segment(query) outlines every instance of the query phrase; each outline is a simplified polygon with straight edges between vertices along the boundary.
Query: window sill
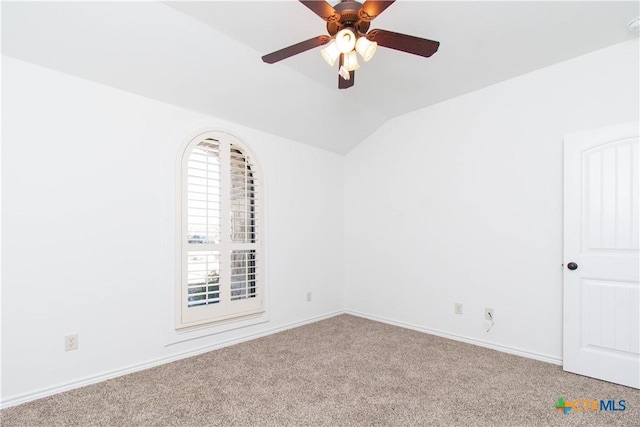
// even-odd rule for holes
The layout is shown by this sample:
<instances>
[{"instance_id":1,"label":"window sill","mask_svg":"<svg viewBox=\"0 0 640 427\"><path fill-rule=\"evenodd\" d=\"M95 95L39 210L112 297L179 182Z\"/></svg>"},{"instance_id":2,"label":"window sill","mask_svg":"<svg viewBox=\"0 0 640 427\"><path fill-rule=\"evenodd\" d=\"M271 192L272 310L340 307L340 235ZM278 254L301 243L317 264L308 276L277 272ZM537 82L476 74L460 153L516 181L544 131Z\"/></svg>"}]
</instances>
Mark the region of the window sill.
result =
<instances>
[{"instance_id":1,"label":"window sill","mask_svg":"<svg viewBox=\"0 0 640 427\"><path fill-rule=\"evenodd\" d=\"M186 325L179 328L174 326L171 331L168 331L165 341L165 347L183 342L212 335L219 334L259 324L269 322L269 317L265 309L261 309L230 318L227 318L190 325Z\"/></svg>"}]
</instances>

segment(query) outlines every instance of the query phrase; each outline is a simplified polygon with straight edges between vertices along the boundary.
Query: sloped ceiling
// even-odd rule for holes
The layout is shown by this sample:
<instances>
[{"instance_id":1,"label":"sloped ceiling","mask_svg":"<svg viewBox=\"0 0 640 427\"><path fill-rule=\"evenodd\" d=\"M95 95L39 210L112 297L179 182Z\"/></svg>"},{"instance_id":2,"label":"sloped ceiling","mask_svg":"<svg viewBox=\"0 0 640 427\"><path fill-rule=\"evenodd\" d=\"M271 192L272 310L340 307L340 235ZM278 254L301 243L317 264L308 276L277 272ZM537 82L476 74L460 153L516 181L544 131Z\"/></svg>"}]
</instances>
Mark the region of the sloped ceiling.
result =
<instances>
[{"instance_id":1,"label":"sloped ceiling","mask_svg":"<svg viewBox=\"0 0 640 427\"><path fill-rule=\"evenodd\" d=\"M638 36L627 29L627 22L640 14L640 2L512 1L501 2L425 1L398 0L373 22L372 28L380 28L441 41L439 52L427 59L382 48L356 72L356 85L348 90L337 90L337 70L325 64L316 48L271 66L260 61L262 55L326 32L324 22L297 1L101 2L2 2L2 54L20 59L172 104L208 114L338 153L348 152L390 118Z\"/></svg>"}]
</instances>

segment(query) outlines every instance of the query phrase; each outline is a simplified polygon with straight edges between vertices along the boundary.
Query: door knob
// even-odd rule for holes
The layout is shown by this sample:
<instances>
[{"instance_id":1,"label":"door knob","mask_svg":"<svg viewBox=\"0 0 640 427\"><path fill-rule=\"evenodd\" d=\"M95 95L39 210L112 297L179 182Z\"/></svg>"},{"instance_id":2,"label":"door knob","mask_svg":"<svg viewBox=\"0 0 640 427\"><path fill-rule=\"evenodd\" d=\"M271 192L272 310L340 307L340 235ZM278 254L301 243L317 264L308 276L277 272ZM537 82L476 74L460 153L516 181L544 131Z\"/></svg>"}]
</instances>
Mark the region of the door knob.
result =
<instances>
[{"instance_id":1,"label":"door knob","mask_svg":"<svg viewBox=\"0 0 640 427\"><path fill-rule=\"evenodd\" d=\"M578 266L575 262L570 262L567 264L567 268L570 270L575 270L579 267Z\"/></svg>"}]
</instances>

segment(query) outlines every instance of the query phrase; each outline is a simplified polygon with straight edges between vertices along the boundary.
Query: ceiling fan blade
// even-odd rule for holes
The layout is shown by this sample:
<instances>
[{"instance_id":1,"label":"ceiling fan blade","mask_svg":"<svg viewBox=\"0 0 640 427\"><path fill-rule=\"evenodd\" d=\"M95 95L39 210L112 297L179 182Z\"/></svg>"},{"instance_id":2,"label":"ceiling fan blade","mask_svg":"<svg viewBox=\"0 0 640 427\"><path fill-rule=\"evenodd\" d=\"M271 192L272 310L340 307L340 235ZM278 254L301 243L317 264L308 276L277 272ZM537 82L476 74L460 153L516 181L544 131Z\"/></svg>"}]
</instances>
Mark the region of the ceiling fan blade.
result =
<instances>
[{"instance_id":1,"label":"ceiling fan blade","mask_svg":"<svg viewBox=\"0 0 640 427\"><path fill-rule=\"evenodd\" d=\"M345 89L349 88L353 86L355 82L354 80L355 76L355 71L350 71L350 79L348 80L343 79L339 74L338 88L341 89Z\"/></svg>"},{"instance_id":2,"label":"ceiling fan blade","mask_svg":"<svg viewBox=\"0 0 640 427\"><path fill-rule=\"evenodd\" d=\"M355 79L355 71L350 71L349 74L349 80L345 80L339 73L338 76L339 76L338 87L340 89L345 89L349 88L353 86L355 82L354 77ZM343 55L340 55L339 66L340 67L342 67L343 63Z\"/></svg>"},{"instance_id":3,"label":"ceiling fan blade","mask_svg":"<svg viewBox=\"0 0 640 427\"><path fill-rule=\"evenodd\" d=\"M272 64L308 50L325 44L329 42L331 38L328 36L318 36L307 40L282 49L263 56L262 60L267 63Z\"/></svg>"},{"instance_id":4,"label":"ceiling fan blade","mask_svg":"<svg viewBox=\"0 0 640 427\"><path fill-rule=\"evenodd\" d=\"M373 29L365 36L371 41L375 41L381 46L421 56L425 57L429 57L437 51L440 43L437 41L430 40L408 35L393 32L379 29Z\"/></svg>"},{"instance_id":5,"label":"ceiling fan blade","mask_svg":"<svg viewBox=\"0 0 640 427\"><path fill-rule=\"evenodd\" d=\"M298 0L322 19L328 22L338 22L340 19L340 15L330 4L323 0Z\"/></svg>"},{"instance_id":6,"label":"ceiling fan blade","mask_svg":"<svg viewBox=\"0 0 640 427\"><path fill-rule=\"evenodd\" d=\"M388 7L395 2L395 0L385 1L370 0L366 0L362 7L358 12L359 18L364 21L369 22L376 18L379 15Z\"/></svg>"}]
</instances>

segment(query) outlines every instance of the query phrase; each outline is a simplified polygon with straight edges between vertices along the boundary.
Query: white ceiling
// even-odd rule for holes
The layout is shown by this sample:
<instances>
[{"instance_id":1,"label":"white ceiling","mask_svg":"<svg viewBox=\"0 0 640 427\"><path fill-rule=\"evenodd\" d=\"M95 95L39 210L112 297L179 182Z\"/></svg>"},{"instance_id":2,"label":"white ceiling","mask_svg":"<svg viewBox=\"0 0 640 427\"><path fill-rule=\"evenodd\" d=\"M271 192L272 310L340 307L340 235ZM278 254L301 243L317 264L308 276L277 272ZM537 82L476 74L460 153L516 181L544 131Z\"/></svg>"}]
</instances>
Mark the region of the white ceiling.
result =
<instances>
[{"instance_id":1,"label":"white ceiling","mask_svg":"<svg viewBox=\"0 0 640 427\"><path fill-rule=\"evenodd\" d=\"M429 59L382 48L356 72L355 86L346 90L337 90L337 69L325 64L317 48L272 65L263 63L260 56L326 32L324 22L299 2L293 1L109 2L2 2L2 52L6 55L238 123L338 153L346 153L390 118L565 60L639 36L626 30L627 22L640 14L640 2L516 1L496 2L474 1L398 1L389 7L371 26L440 41L440 50Z\"/></svg>"}]
</instances>

